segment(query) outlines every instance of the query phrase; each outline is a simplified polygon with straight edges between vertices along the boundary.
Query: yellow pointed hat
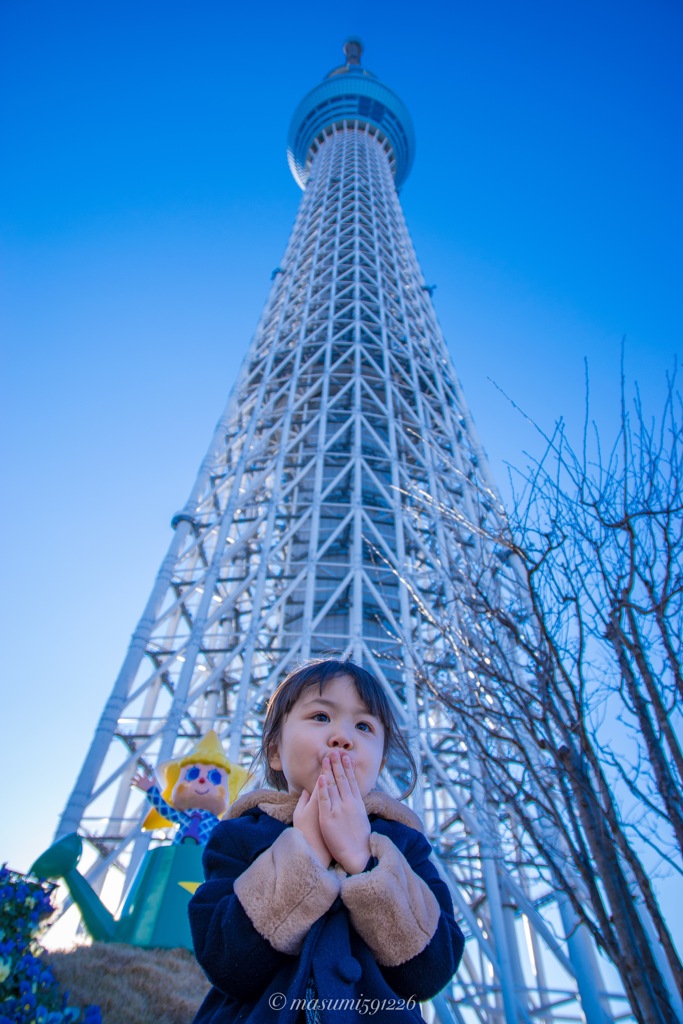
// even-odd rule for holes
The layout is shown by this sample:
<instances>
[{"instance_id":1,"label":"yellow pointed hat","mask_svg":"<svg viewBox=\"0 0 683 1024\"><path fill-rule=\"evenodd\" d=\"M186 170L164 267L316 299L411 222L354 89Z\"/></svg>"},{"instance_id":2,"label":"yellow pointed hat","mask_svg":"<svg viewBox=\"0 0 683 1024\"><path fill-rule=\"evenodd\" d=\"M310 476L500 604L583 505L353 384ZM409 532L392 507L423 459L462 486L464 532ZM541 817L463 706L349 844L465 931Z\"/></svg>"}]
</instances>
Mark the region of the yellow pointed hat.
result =
<instances>
[{"instance_id":1,"label":"yellow pointed hat","mask_svg":"<svg viewBox=\"0 0 683 1024\"><path fill-rule=\"evenodd\" d=\"M230 762L226 756L219 738L213 729L200 739L190 751L178 758L172 759L159 765L157 772L162 788L161 796L168 804L183 766L195 763L212 765L224 769L228 775L228 789L229 805L233 802L250 777L250 773L243 768ZM153 808L147 815L143 824L145 830L168 827L171 823Z\"/></svg>"}]
</instances>

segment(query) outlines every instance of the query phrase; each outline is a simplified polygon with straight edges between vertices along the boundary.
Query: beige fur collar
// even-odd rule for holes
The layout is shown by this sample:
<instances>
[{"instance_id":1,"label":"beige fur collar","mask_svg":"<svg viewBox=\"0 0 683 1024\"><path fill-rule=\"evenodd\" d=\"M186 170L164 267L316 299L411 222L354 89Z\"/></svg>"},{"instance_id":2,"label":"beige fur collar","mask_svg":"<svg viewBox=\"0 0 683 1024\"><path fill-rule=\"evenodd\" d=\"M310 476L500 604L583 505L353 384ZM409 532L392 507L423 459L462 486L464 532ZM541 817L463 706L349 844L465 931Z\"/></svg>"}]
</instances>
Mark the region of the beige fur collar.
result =
<instances>
[{"instance_id":1,"label":"beige fur collar","mask_svg":"<svg viewBox=\"0 0 683 1024\"><path fill-rule=\"evenodd\" d=\"M232 804L224 817L228 819L237 818L255 806L286 825L292 824L293 815L298 799L296 795L269 789L257 789L243 795ZM375 790L370 792L363 801L368 814L375 814L383 818L399 822L418 831L423 832L423 826L418 817L411 809L396 799L381 791Z\"/></svg>"}]
</instances>

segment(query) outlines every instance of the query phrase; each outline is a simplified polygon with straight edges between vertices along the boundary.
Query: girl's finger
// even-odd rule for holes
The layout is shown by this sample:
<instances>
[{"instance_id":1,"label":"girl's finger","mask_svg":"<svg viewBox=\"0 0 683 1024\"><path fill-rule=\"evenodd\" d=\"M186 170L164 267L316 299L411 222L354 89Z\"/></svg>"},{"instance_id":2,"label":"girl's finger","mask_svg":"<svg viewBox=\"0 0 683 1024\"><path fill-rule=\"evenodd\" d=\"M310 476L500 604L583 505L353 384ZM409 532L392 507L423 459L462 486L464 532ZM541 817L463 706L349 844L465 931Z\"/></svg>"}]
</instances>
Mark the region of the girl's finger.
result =
<instances>
[{"instance_id":1,"label":"girl's finger","mask_svg":"<svg viewBox=\"0 0 683 1024\"><path fill-rule=\"evenodd\" d=\"M353 764L350 757L348 755L344 755L342 759L350 789L354 797L360 797L360 792L355 775Z\"/></svg>"},{"instance_id":2,"label":"girl's finger","mask_svg":"<svg viewBox=\"0 0 683 1024\"><path fill-rule=\"evenodd\" d=\"M339 791L335 774L334 774L330 758L326 756L323 760L321 778L324 779L327 794L330 802L330 806L333 807L337 805L339 798Z\"/></svg>"},{"instance_id":3,"label":"girl's finger","mask_svg":"<svg viewBox=\"0 0 683 1024\"><path fill-rule=\"evenodd\" d=\"M311 798L311 794L304 788L300 794L296 809L302 811L306 807L309 802Z\"/></svg>"},{"instance_id":4,"label":"girl's finger","mask_svg":"<svg viewBox=\"0 0 683 1024\"><path fill-rule=\"evenodd\" d=\"M330 759L335 780L339 789L341 795L345 795L350 791L350 787L345 768L345 766L342 762L342 755L338 755L334 760ZM346 758L348 761L348 755L344 755Z\"/></svg>"}]
</instances>

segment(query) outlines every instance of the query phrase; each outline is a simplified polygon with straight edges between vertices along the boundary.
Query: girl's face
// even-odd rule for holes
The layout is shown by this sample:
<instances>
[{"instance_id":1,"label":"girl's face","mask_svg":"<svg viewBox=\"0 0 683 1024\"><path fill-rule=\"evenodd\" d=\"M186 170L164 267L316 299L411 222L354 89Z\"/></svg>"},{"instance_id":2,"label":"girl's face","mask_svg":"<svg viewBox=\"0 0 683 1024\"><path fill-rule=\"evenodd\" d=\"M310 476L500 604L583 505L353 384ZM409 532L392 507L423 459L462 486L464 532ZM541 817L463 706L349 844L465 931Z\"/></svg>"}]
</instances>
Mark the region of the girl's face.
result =
<instances>
[{"instance_id":1,"label":"girl's face","mask_svg":"<svg viewBox=\"0 0 683 1024\"><path fill-rule=\"evenodd\" d=\"M287 780L289 793L300 794L304 788L311 794L321 773L323 758L335 749L348 754L352 762L356 779L362 796L366 796L374 786L383 764L384 754L384 728L381 721L369 713L359 696L351 675L340 675L329 681L321 695L316 684L303 692L284 720L276 746L269 755L270 768L283 772Z\"/></svg>"}]
</instances>

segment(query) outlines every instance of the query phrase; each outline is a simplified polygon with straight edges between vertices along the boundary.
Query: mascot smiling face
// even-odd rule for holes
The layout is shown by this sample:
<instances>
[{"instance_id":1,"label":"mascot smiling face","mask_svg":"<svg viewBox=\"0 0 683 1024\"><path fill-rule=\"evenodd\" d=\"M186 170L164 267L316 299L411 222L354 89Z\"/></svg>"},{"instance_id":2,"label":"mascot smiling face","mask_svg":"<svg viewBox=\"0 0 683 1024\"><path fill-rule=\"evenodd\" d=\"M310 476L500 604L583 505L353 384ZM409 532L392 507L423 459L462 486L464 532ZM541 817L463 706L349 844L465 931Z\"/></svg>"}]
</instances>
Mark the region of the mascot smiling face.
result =
<instances>
[{"instance_id":1,"label":"mascot smiling face","mask_svg":"<svg viewBox=\"0 0 683 1024\"><path fill-rule=\"evenodd\" d=\"M214 764L197 762L182 765L179 777L171 793L170 804L178 810L201 809L207 810L219 817L224 813L228 805L228 774L225 768Z\"/></svg>"}]
</instances>

